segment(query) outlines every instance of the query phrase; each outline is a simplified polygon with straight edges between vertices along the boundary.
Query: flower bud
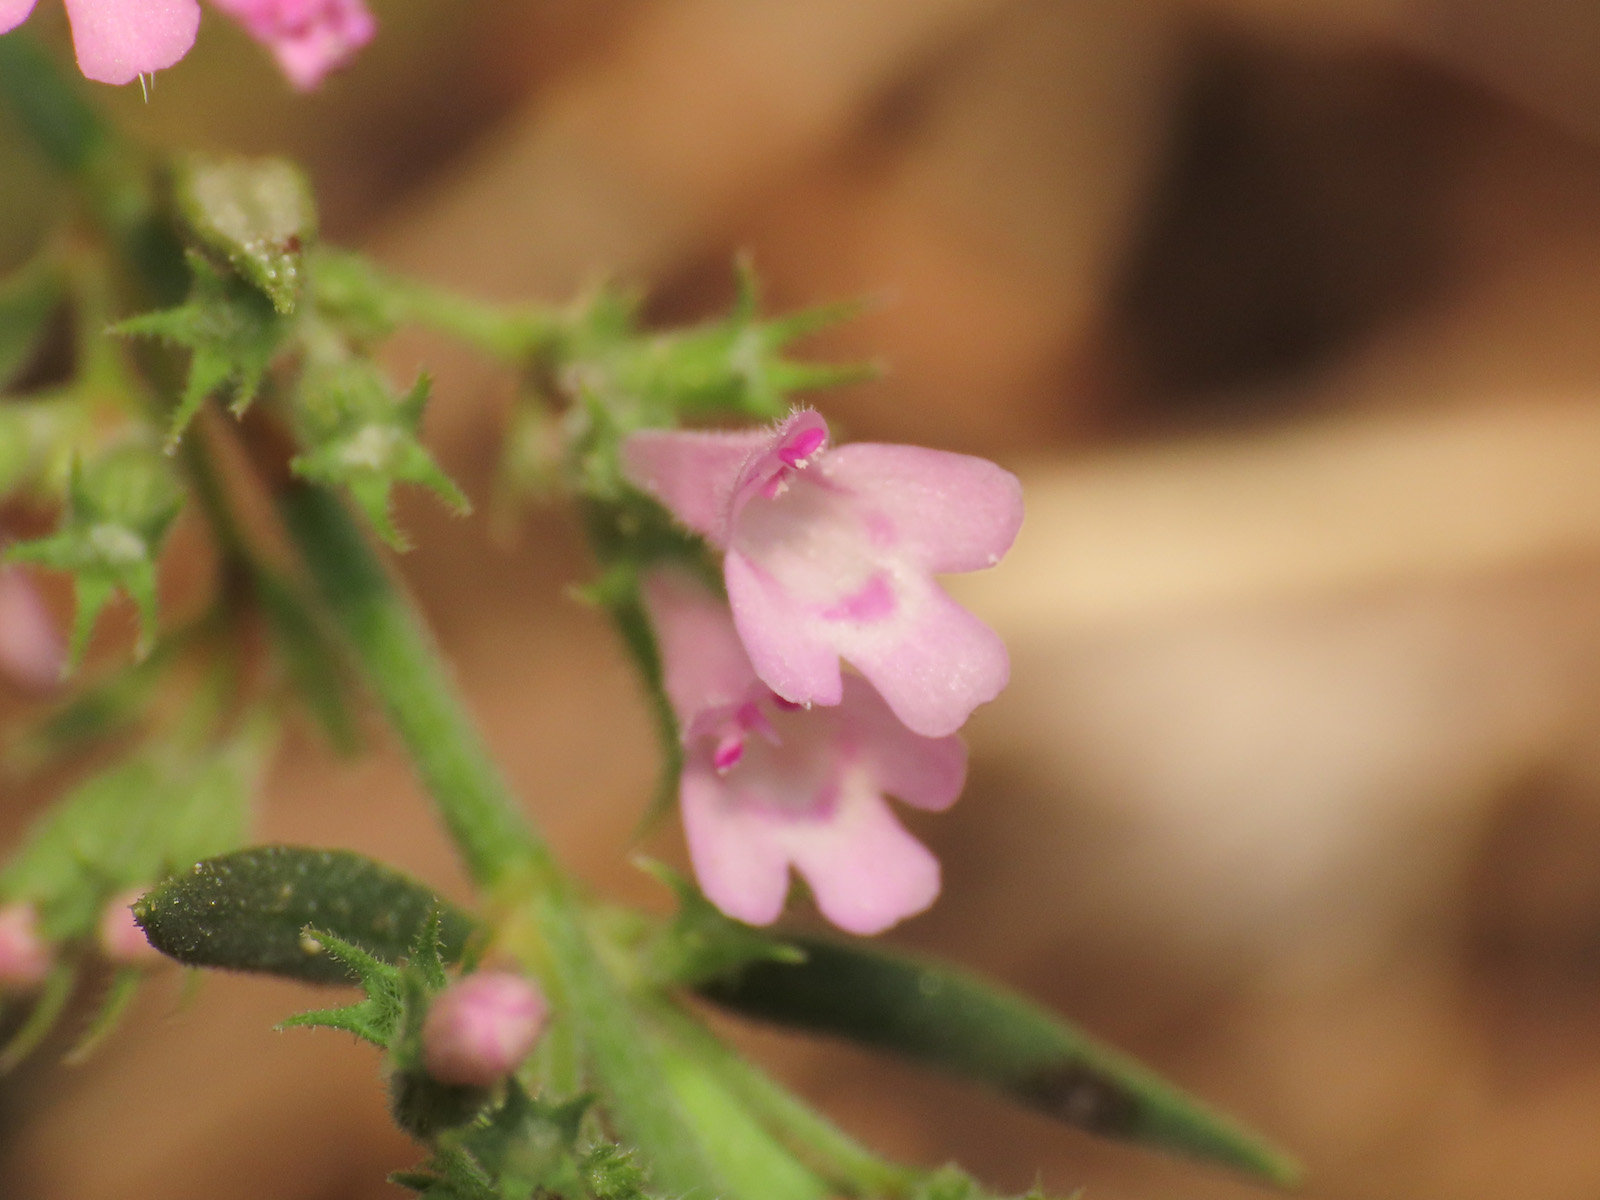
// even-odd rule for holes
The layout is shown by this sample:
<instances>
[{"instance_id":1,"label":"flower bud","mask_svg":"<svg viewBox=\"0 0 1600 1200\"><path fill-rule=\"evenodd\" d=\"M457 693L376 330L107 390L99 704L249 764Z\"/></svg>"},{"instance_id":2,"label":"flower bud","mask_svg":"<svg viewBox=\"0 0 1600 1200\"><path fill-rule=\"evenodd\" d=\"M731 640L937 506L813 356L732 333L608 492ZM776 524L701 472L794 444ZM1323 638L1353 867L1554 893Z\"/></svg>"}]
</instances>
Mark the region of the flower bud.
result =
<instances>
[{"instance_id":1,"label":"flower bud","mask_svg":"<svg viewBox=\"0 0 1600 1200\"><path fill-rule=\"evenodd\" d=\"M462 978L445 989L434 1000L422 1027L423 1063L432 1078L450 1085L489 1087L511 1073L531 1051L547 1019L549 1005L533 981L510 972L484 971Z\"/></svg>"},{"instance_id":2,"label":"flower bud","mask_svg":"<svg viewBox=\"0 0 1600 1200\"><path fill-rule=\"evenodd\" d=\"M33 583L22 570L12 567L0 568L0 674L19 686L34 691L46 691L59 685L65 660L65 647Z\"/></svg>"},{"instance_id":3,"label":"flower bud","mask_svg":"<svg viewBox=\"0 0 1600 1200\"><path fill-rule=\"evenodd\" d=\"M29 990L44 982L52 966L51 950L38 931L37 913L31 904L17 901L0 908L0 992L16 992Z\"/></svg>"},{"instance_id":4,"label":"flower bud","mask_svg":"<svg viewBox=\"0 0 1600 1200\"><path fill-rule=\"evenodd\" d=\"M164 956L148 940L144 931L136 922L130 907L149 889L133 888L120 894L109 902L102 912L98 928L98 938L100 949L108 961L119 966L151 967L164 961Z\"/></svg>"}]
</instances>

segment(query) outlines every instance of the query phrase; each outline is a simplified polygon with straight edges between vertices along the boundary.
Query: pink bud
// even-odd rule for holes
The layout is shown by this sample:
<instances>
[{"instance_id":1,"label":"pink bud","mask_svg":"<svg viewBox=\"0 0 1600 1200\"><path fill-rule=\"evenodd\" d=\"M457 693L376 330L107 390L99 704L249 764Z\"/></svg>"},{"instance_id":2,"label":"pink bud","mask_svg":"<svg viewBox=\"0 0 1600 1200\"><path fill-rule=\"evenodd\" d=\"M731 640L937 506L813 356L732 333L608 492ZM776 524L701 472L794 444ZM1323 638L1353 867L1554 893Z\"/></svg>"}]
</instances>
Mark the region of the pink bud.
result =
<instances>
[{"instance_id":1,"label":"pink bud","mask_svg":"<svg viewBox=\"0 0 1600 1200\"><path fill-rule=\"evenodd\" d=\"M65 655L64 645L32 581L22 570L12 567L0 568L0 673L15 683L31 690L45 691L60 683Z\"/></svg>"},{"instance_id":2,"label":"pink bud","mask_svg":"<svg viewBox=\"0 0 1600 1200\"><path fill-rule=\"evenodd\" d=\"M149 889L133 888L119 895L107 904L102 913L98 929L99 946L108 961L120 966L149 967L165 961L164 957L148 940L144 932L135 920L130 907Z\"/></svg>"},{"instance_id":3,"label":"pink bud","mask_svg":"<svg viewBox=\"0 0 1600 1200\"><path fill-rule=\"evenodd\" d=\"M51 950L39 933L36 910L26 902L16 902L0 908L0 992L13 992L30 990L43 982L52 967Z\"/></svg>"},{"instance_id":4,"label":"pink bud","mask_svg":"<svg viewBox=\"0 0 1600 1200\"><path fill-rule=\"evenodd\" d=\"M512 1072L531 1051L548 1017L548 1004L533 981L510 972L484 971L462 978L435 997L422 1031L424 1064L429 1074L441 1083L489 1087Z\"/></svg>"}]
</instances>

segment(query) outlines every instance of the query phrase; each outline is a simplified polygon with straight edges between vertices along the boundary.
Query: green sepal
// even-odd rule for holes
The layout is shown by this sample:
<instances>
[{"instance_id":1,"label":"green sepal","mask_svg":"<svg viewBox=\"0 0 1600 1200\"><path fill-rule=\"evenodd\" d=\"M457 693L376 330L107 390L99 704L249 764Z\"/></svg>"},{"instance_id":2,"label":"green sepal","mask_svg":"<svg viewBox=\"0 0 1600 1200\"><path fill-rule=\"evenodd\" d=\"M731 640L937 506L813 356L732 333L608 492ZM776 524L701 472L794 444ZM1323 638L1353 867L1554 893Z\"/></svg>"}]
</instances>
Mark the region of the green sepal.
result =
<instances>
[{"instance_id":1,"label":"green sepal","mask_svg":"<svg viewBox=\"0 0 1600 1200\"><path fill-rule=\"evenodd\" d=\"M52 535L14 545L6 553L7 560L34 564L74 574L77 609L69 645L68 668L80 664L98 615L119 591L132 598L140 615L140 636L136 653L142 659L152 648L157 627L156 564L162 543L182 504L183 493L168 461L148 448L130 444L115 448L94 461L74 467L68 491L68 503L61 527Z\"/></svg>"},{"instance_id":2,"label":"green sepal","mask_svg":"<svg viewBox=\"0 0 1600 1200\"><path fill-rule=\"evenodd\" d=\"M135 915L154 946L185 965L260 972L316 983L347 984L361 979L341 957L307 949L303 930L312 926L387 963L396 963L410 954L437 909L439 954L442 962L459 962L474 928L472 920L419 881L352 851L269 845L249 848L203 861L152 890L134 907Z\"/></svg>"},{"instance_id":3,"label":"green sepal","mask_svg":"<svg viewBox=\"0 0 1600 1200\"><path fill-rule=\"evenodd\" d=\"M723 414L770 420L785 416L796 393L875 378L878 368L868 364L818 364L791 359L784 353L793 342L858 315L864 305L854 302L821 306L769 319L761 318L759 286L753 268L742 258L738 263L738 294L728 316L693 328L649 337L620 338L610 355L602 358L605 382L595 385L603 392L616 391L636 404L644 423L672 424L683 417Z\"/></svg>"},{"instance_id":4,"label":"green sepal","mask_svg":"<svg viewBox=\"0 0 1600 1200\"><path fill-rule=\"evenodd\" d=\"M385 1050L392 1044L400 1028L404 1006L400 968L375 958L360 947L345 941L326 931L307 926L300 934L306 956L337 963L345 976L357 980L365 993L363 999L348 1005L304 1012L292 1016L279 1023L281 1029L323 1027L344 1030Z\"/></svg>"},{"instance_id":5,"label":"green sepal","mask_svg":"<svg viewBox=\"0 0 1600 1200\"><path fill-rule=\"evenodd\" d=\"M707 900L694 883L665 864L640 858L637 865L673 891L678 903L678 912L653 940L647 951L646 973L659 987L693 987L705 982L726 977L753 962L799 963L806 957L800 948L755 928L730 919Z\"/></svg>"},{"instance_id":6,"label":"green sepal","mask_svg":"<svg viewBox=\"0 0 1600 1200\"><path fill-rule=\"evenodd\" d=\"M202 254L188 255L192 282L189 296L183 305L130 318L113 326L111 332L126 336L154 337L192 352L186 385L168 421L166 445L170 452L207 399L225 389L232 389L231 411L240 416L258 395L267 370L284 345L290 325L261 292L236 274L218 271Z\"/></svg>"},{"instance_id":7,"label":"green sepal","mask_svg":"<svg viewBox=\"0 0 1600 1200\"><path fill-rule=\"evenodd\" d=\"M790 939L806 954L801 963L756 962L698 989L707 998L747 1016L851 1040L989 1085L1022 1104L1090 1132L1220 1164L1279 1185L1292 1185L1300 1176L1296 1163L1262 1138L1186 1094L1134 1060L1094 1040L1019 995L945 964L807 936Z\"/></svg>"},{"instance_id":8,"label":"green sepal","mask_svg":"<svg viewBox=\"0 0 1600 1200\"><path fill-rule=\"evenodd\" d=\"M212 159L192 156L177 167L175 193L179 209L189 227L204 245L225 257L235 270L268 298L277 312L287 315L294 311L302 285L304 254L317 235L317 215L312 191L300 169L286 159Z\"/></svg>"},{"instance_id":9,"label":"green sepal","mask_svg":"<svg viewBox=\"0 0 1600 1200\"><path fill-rule=\"evenodd\" d=\"M459 515L471 512L470 500L438 466L420 441L421 424L432 382L423 374L403 397L394 395L378 369L367 360L349 359L334 365L306 370L296 396L297 425L304 451L292 460L291 469L301 477L320 483L345 486L385 542L399 550L409 545L392 521L390 495L395 483L408 482L428 488Z\"/></svg>"},{"instance_id":10,"label":"green sepal","mask_svg":"<svg viewBox=\"0 0 1600 1200\"><path fill-rule=\"evenodd\" d=\"M510 1080L502 1101L473 1123L440 1134L430 1158L420 1168L390 1176L391 1181L435 1200L521 1200L526 1197L563 1197L567 1200L651 1200L659 1194L646 1189L646 1173L628 1150L610 1141L593 1139L592 1096L583 1095L559 1101L533 1097L515 1080Z\"/></svg>"},{"instance_id":11,"label":"green sepal","mask_svg":"<svg viewBox=\"0 0 1600 1200\"><path fill-rule=\"evenodd\" d=\"M32 362L50 327L51 319L60 308L66 291L61 271L52 263L41 260L14 273L0 282L0 392L11 385Z\"/></svg>"}]
</instances>

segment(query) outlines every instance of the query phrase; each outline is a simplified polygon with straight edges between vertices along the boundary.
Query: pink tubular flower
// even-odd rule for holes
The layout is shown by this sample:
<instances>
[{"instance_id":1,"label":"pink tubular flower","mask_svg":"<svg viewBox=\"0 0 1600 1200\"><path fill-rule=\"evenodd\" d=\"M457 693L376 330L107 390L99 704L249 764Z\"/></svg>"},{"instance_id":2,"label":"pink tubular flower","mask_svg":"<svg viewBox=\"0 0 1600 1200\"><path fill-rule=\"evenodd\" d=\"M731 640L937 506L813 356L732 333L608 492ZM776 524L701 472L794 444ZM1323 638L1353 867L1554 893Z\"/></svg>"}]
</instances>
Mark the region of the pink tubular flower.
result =
<instances>
[{"instance_id":1,"label":"pink tubular flower","mask_svg":"<svg viewBox=\"0 0 1600 1200\"><path fill-rule=\"evenodd\" d=\"M465 1086L489 1087L511 1073L531 1051L546 1023L549 1005L536 985L522 976L503 971L481 971L454 982L435 998L425 1019L422 1034L424 1065L430 1076L443 1083Z\"/></svg>"},{"instance_id":2,"label":"pink tubular flower","mask_svg":"<svg viewBox=\"0 0 1600 1200\"><path fill-rule=\"evenodd\" d=\"M826 424L816 412L800 410L776 428L742 432L643 431L628 438L622 450L626 478L664 504L683 523L726 551L725 578L734 621L758 677L780 697L798 704L838 705L845 696L839 658L849 661L874 685L897 717L913 732L934 739L957 731L976 706L994 698L1009 679L1009 662L998 636L949 598L932 576L992 567L1013 542L1022 518L1020 486L1014 475L980 458L917 447L863 443L828 449Z\"/></svg>"},{"instance_id":3,"label":"pink tubular flower","mask_svg":"<svg viewBox=\"0 0 1600 1200\"><path fill-rule=\"evenodd\" d=\"M13 902L0 908L0 992L18 992L30 990L44 982L52 967L52 955L49 947L39 932L37 914L32 905L24 902Z\"/></svg>"},{"instance_id":4,"label":"pink tubular flower","mask_svg":"<svg viewBox=\"0 0 1600 1200\"><path fill-rule=\"evenodd\" d=\"M186 54L194 42L200 19L199 0L65 0L79 68L88 79L111 84L126 84L143 75L172 66ZM32 11L35 0L0 0L0 35L20 25Z\"/></svg>"},{"instance_id":5,"label":"pink tubular flower","mask_svg":"<svg viewBox=\"0 0 1600 1200\"><path fill-rule=\"evenodd\" d=\"M33 583L23 570L13 567L0 567L0 675L29 690L42 691L53 688L60 682L65 658L65 648Z\"/></svg>"},{"instance_id":6,"label":"pink tubular flower","mask_svg":"<svg viewBox=\"0 0 1600 1200\"><path fill-rule=\"evenodd\" d=\"M131 910L132 905L143 896L148 888L133 888L120 894L107 903L102 911L97 933L100 949L108 961L119 966L153 967L166 961L165 956L150 943L144 931L137 923Z\"/></svg>"},{"instance_id":7,"label":"pink tubular flower","mask_svg":"<svg viewBox=\"0 0 1600 1200\"><path fill-rule=\"evenodd\" d=\"M900 825L884 800L885 792L922 809L943 810L956 801L965 779L966 751L957 737L924 738L907 730L872 689L854 675L843 679L838 706L807 711L779 697L758 679L741 645L728 607L701 585L678 572L660 571L646 579L645 596L662 653L666 690L678 720L686 753L679 797L690 854L703 891L726 914L751 924L769 924L782 913L791 865L807 880L822 914L852 934L875 934L929 906L940 889L938 860Z\"/></svg>"},{"instance_id":8,"label":"pink tubular flower","mask_svg":"<svg viewBox=\"0 0 1600 1200\"><path fill-rule=\"evenodd\" d=\"M328 73L347 64L374 36L377 24L362 0L212 0L213 5L238 21L251 36L272 51L282 71L294 87L305 92L317 88Z\"/></svg>"}]
</instances>

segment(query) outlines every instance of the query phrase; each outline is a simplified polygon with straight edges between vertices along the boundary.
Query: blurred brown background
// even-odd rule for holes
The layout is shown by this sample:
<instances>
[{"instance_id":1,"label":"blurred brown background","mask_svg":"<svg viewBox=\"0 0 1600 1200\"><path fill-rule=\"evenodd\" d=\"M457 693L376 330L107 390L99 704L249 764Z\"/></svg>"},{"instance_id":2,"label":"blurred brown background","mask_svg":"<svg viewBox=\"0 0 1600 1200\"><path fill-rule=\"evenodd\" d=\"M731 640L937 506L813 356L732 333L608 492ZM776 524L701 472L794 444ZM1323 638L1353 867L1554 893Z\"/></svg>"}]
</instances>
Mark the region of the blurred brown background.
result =
<instances>
[{"instance_id":1,"label":"blurred brown background","mask_svg":"<svg viewBox=\"0 0 1600 1200\"><path fill-rule=\"evenodd\" d=\"M1577 0L1368 0L1288 6L1244 0L375 0L384 32L355 70L309 101L292 98L242 36L210 13L197 50L142 103L137 89L101 95L155 142L303 155L320 185L328 234L426 278L503 298L562 298L604 271L647 282L660 320L693 319L727 301L733 252L751 249L776 308L863 294L881 301L866 318L817 342L818 354L882 358L887 377L821 402L848 433L986 453L1025 475L1031 515L1008 563L958 589L1012 641L1014 686L973 722L974 781L952 815L916 823L948 863L944 899L895 936L997 973L1253 1122L1305 1157L1311 1197L1590 1199L1600 1193L1600 229L1600 10ZM225 978L177 1012L174 987L145 996L130 1029L84 1069L32 1066L0 1096L4 1195L43 1200L378 1198L415 1152L387 1127L371 1054L330 1033L270 1033L306 997L293 988ZM627 672L597 619L562 596L583 561L563 513L530 514L510 547L420 501L404 511L419 548L403 562L512 777L574 866L607 893L661 903L622 856L651 777L649 732ZM747 1034L772 1066L883 1150L931 1163L954 1158L1003 1187L1087 1188L1089 1198L1251 1196L1246 1184L1067 1132L955 1086L799 1039ZM395 754L341 763L305 736L272 774L265 836L370 849L459 892L461 882ZM393 347L399 373L426 359L440 381L433 433L447 466L483 499L508 383L453 348L415 337ZM23 253L53 203L48 184L0 126L0 259ZM6 826L24 821L32 796L8 797Z\"/></svg>"}]
</instances>

